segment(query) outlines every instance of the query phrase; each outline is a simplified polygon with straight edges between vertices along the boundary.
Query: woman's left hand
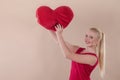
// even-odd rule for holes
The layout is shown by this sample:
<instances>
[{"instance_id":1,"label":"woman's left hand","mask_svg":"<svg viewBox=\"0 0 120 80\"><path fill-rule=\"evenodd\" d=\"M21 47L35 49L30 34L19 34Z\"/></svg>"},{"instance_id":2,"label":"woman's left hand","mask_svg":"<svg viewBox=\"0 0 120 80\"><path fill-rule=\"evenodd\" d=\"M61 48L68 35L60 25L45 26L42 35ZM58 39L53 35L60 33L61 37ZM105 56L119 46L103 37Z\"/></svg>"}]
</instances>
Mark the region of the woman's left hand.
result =
<instances>
[{"instance_id":1,"label":"woman's left hand","mask_svg":"<svg viewBox=\"0 0 120 80\"><path fill-rule=\"evenodd\" d=\"M63 30L63 26L62 26L59 24L55 26L56 32L57 35L62 34Z\"/></svg>"}]
</instances>

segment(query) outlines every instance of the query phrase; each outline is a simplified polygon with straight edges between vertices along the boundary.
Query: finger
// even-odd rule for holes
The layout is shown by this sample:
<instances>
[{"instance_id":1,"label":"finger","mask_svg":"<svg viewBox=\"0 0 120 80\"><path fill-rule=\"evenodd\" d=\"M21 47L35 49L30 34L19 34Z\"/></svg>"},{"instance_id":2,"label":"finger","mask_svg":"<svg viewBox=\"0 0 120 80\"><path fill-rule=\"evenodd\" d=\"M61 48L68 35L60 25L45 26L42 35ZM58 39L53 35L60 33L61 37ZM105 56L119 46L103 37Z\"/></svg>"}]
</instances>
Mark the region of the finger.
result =
<instances>
[{"instance_id":1,"label":"finger","mask_svg":"<svg viewBox=\"0 0 120 80\"><path fill-rule=\"evenodd\" d=\"M60 30L60 25L58 23L58 27Z\"/></svg>"},{"instance_id":2,"label":"finger","mask_svg":"<svg viewBox=\"0 0 120 80\"><path fill-rule=\"evenodd\" d=\"M61 26L63 25L59 24L60 27L63 27Z\"/></svg>"},{"instance_id":3,"label":"finger","mask_svg":"<svg viewBox=\"0 0 120 80\"><path fill-rule=\"evenodd\" d=\"M63 31L63 26L61 27L62 29Z\"/></svg>"},{"instance_id":4,"label":"finger","mask_svg":"<svg viewBox=\"0 0 120 80\"><path fill-rule=\"evenodd\" d=\"M58 28L58 24L57 23L56 28Z\"/></svg>"},{"instance_id":5,"label":"finger","mask_svg":"<svg viewBox=\"0 0 120 80\"><path fill-rule=\"evenodd\" d=\"M61 25L61 26L63 30L63 25Z\"/></svg>"},{"instance_id":6,"label":"finger","mask_svg":"<svg viewBox=\"0 0 120 80\"><path fill-rule=\"evenodd\" d=\"M56 31L57 30L57 26L55 26Z\"/></svg>"},{"instance_id":7,"label":"finger","mask_svg":"<svg viewBox=\"0 0 120 80\"><path fill-rule=\"evenodd\" d=\"M60 23L59 26L61 27Z\"/></svg>"},{"instance_id":8,"label":"finger","mask_svg":"<svg viewBox=\"0 0 120 80\"><path fill-rule=\"evenodd\" d=\"M61 28L62 30L62 26L63 25L59 24Z\"/></svg>"},{"instance_id":9,"label":"finger","mask_svg":"<svg viewBox=\"0 0 120 80\"><path fill-rule=\"evenodd\" d=\"M58 29L60 29L59 23L57 26L58 26Z\"/></svg>"},{"instance_id":10,"label":"finger","mask_svg":"<svg viewBox=\"0 0 120 80\"><path fill-rule=\"evenodd\" d=\"M61 29L61 25L59 24L58 23L59 29Z\"/></svg>"}]
</instances>

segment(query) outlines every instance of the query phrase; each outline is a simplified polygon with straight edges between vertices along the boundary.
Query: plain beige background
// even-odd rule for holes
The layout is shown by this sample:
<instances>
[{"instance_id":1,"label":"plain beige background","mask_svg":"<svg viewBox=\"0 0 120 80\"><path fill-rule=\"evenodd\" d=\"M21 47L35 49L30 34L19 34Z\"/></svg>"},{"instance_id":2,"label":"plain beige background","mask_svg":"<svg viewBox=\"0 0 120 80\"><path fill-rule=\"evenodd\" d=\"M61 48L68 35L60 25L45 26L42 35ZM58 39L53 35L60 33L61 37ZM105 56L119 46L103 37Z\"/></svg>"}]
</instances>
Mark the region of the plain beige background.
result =
<instances>
[{"instance_id":1,"label":"plain beige background","mask_svg":"<svg viewBox=\"0 0 120 80\"><path fill-rule=\"evenodd\" d=\"M36 22L35 12L38 7L44 5L50 6L53 10L54 9L59 6L64 5L70 6L74 13L74 17L72 21L69 25L68 28L65 29L63 33L65 40L73 44L76 44L84 47L84 37L85 33L89 27L95 26L101 29L106 35L106 74L104 80L119 80L120 78L120 71L119 73L120 64L119 59L120 61L120 49L119 51L120 45L120 34L120 1L118 0L0 0L0 80L67 80L69 79L70 61L64 58L61 52L59 47L49 35L47 31ZM100 80L100 77L98 67L93 71L93 72L91 76L92 80Z\"/></svg>"}]
</instances>

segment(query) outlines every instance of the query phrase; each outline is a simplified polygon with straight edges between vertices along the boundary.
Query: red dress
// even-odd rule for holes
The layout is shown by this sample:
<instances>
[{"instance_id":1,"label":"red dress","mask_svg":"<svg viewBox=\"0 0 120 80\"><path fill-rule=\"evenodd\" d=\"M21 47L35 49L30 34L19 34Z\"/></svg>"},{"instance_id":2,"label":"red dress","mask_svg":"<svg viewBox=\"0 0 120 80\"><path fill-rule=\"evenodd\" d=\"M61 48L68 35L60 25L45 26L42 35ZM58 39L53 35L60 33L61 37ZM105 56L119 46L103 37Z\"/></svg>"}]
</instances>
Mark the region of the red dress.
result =
<instances>
[{"instance_id":1,"label":"red dress","mask_svg":"<svg viewBox=\"0 0 120 80\"><path fill-rule=\"evenodd\" d=\"M78 62L72 61L71 69L71 71L70 75L69 80L90 80L90 75L91 73L98 63L98 59L96 55L97 54L91 53L81 53L81 51L82 51L86 48L79 48L76 52L76 54L80 54L85 55L87 54L95 56L97 59L96 63L92 66L88 64L76 63Z\"/></svg>"}]
</instances>

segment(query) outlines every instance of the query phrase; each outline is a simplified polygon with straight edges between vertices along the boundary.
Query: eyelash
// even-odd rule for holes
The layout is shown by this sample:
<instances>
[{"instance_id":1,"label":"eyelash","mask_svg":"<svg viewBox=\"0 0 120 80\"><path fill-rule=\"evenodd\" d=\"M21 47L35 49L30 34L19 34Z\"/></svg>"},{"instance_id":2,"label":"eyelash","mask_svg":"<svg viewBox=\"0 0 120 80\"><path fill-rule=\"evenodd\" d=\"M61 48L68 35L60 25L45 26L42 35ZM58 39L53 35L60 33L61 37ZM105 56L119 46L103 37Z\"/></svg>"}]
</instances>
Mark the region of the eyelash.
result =
<instances>
[{"instance_id":1,"label":"eyelash","mask_svg":"<svg viewBox=\"0 0 120 80\"><path fill-rule=\"evenodd\" d=\"M92 38L94 37L90 36L91 39L94 39ZM88 35L84 36L87 37L88 37Z\"/></svg>"},{"instance_id":2,"label":"eyelash","mask_svg":"<svg viewBox=\"0 0 120 80\"><path fill-rule=\"evenodd\" d=\"M84 36L87 37L88 37L88 35Z\"/></svg>"},{"instance_id":3,"label":"eyelash","mask_svg":"<svg viewBox=\"0 0 120 80\"><path fill-rule=\"evenodd\" d=\"M94 37L90 36L91 39L94 39L92 38Z\"/></svg>"}]
</instances>

